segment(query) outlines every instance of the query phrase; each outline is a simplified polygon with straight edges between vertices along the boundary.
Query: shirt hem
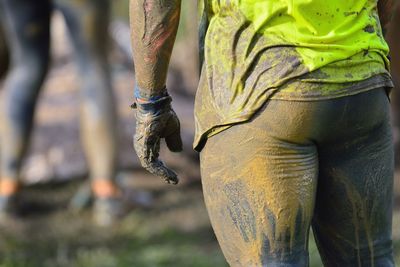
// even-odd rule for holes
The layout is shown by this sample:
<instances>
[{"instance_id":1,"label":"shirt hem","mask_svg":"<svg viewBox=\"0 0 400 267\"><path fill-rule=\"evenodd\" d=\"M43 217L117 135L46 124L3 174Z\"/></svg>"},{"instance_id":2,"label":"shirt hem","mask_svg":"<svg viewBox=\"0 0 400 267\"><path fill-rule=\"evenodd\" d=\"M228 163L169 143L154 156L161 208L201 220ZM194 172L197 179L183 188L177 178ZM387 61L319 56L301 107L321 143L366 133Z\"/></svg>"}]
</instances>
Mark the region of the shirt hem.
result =
<instances>
[{"instance_id":1,"label":"shirt hem","mask_svg":"<svg viewBox=\"0 0 400 267\"><path fill-rule=\"evenodd\" d=\"M358 94L363 93L376 89L385 88L389 99L389 94L392 88L394 87L392 82L387 81L370 85L370 86L351 91L347 91L340 94L338 94L314 97L307 96L299 97L290 97L288 96L284 98L271 96L265 102L260 108L269 100L290 101L308 102L321 101L339 98L349 96L353 96ZM237 124L244 123L250 120L258 112L254 112L250 117L241 119L232 119L232 121L213 126L208 129L201 134L196 134L195 140L193 144L193 149L198 152L201 152L205 145L208 138L209 138L224 131Z\"/></svg>"}]
</instances>

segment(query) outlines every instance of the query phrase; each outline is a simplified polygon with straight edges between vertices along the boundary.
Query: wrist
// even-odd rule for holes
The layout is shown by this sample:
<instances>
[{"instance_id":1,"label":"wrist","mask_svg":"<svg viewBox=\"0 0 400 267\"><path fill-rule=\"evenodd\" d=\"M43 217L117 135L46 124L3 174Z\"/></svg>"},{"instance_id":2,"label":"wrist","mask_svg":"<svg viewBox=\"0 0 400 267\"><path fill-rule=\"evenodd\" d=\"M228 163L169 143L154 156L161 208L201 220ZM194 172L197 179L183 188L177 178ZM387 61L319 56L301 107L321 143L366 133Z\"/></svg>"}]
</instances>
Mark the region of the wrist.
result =
<instances>
[{"instance_id":1,"label":"wrist","mask_svg":"<svg viewBox=\"0 0 400 267\"><path fill-rule=\"evenodd\" d=\"M146 102L153 102L158 100L163 97L168 96L168 92L166 87L164 86L162 89L158 90L154 90L144 89L139 86L136 84L134 88L134 93L135 101Z\"/></svg>"},{"instance_id":2,"label":"wrist","mask_svg":"<svg viewBox=\"0 0 400 267\"><path fill-rule=\"evenodd\" d=\"M156 114L160 113L160 111L171 108L171 105L172 99L169 95L166 87L156 93L148 94L148 90L144 90L137 86L135 86L134 92L135 102L131 107L145 113Z\"/></svg>"}]
</instances>

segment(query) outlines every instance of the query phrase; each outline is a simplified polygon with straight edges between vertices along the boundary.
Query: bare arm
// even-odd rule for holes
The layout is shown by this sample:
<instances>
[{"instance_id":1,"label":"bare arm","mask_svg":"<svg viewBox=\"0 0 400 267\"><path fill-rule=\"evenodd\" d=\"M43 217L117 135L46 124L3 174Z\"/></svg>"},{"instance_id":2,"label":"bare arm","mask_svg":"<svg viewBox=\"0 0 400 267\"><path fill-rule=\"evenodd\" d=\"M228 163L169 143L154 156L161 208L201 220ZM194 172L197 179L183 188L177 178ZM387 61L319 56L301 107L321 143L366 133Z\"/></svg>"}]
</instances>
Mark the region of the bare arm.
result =
<instances>
[{"instance_id":1,"label":"bare arm","mask_svg":"<svg viewBox=\"0 0 400 267\"><path fill-rule=\"evenodd\" d=\"M135 68L136 72L135 105L136 109L136 131L134 137L134 146L142 166L151 173L160 177L168 183L177 184L179 180L177 174L166 166L159 158L160 140L164 138L169 149L173 152L182 151L182 141L180 135L180 125L179 120L172 108L171 103L172 99L169 95L165 86L168 67L179 23L181 0L130 0L131 33Z\"/></svg>"},{"instance_id":2,"label":"bare arm","mask_svg":"<svg viewBox=\"0 0 400 267\"><path fill-rule=\"evenodd\" d=\"M131 34L136 75L137 86L144 91L149 96L156 95L164 89L166 81L167 71L179 23L181 4L181 0L130 0L130 14Z\"/></svg>"}]
</instances>

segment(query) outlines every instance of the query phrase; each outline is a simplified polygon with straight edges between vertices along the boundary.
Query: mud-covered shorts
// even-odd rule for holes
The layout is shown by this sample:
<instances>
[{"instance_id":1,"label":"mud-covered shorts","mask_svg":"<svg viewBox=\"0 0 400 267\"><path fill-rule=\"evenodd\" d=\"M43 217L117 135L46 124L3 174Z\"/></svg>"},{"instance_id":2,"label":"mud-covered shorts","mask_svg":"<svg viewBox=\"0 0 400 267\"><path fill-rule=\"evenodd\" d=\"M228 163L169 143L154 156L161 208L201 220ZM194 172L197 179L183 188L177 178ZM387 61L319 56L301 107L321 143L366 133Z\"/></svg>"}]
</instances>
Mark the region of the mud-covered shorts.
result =
<instances>
[{"instance_id":1,"label":"mud-covered shorts","mask_svg":"<svg viewBox=\"0 0 400 267\"><path fill-rule=\"evenodd\" d=\"M393 266L391 233L393 174L393 149L388 99L384 89L375 89L358 95L319 101L297 101L269 100L264 107L251 121L236 125L214 136L210 137L201 153L201 167L204 196L213 227L224 254L231 266L308 266L308 248L309 230L311 225L325 266L344 267Z\"/></svg>"}]
</instances>

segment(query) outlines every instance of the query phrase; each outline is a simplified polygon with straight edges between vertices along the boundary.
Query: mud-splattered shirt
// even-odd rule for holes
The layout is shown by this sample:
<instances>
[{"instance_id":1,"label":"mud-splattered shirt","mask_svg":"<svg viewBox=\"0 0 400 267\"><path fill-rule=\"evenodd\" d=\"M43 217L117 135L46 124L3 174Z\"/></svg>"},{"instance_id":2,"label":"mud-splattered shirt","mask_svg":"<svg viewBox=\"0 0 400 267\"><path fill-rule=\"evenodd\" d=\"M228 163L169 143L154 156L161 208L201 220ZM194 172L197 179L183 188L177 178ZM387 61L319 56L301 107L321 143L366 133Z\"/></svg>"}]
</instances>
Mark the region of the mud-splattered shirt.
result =
<instances>
[{"instance_id":1,"label":"mud-splattered shirt","mask_svg":"<svg viewBox=\"0 0 400 267\"><path fill-rule=\"evenodd\" d=\"M377 0L294 0L200 0L200 41L200 46L203 63L201 77L196 99L195 111L196 133L194 147L199 151L205 139L234 125L249 120L270 98L299 101L327 99L351 95L383 86L391 87L392 83L388 70L388 47L383 37L377 11Z\"/></svg>"}]
</instances>

